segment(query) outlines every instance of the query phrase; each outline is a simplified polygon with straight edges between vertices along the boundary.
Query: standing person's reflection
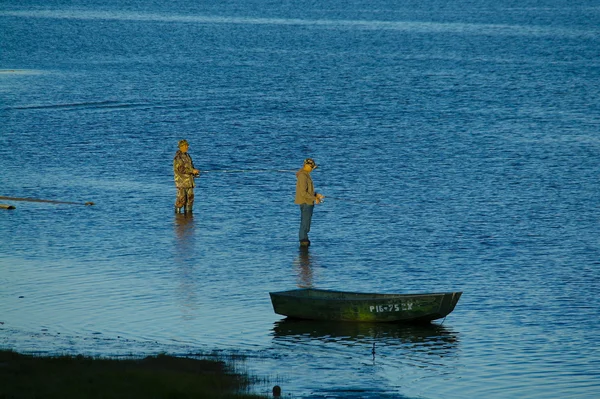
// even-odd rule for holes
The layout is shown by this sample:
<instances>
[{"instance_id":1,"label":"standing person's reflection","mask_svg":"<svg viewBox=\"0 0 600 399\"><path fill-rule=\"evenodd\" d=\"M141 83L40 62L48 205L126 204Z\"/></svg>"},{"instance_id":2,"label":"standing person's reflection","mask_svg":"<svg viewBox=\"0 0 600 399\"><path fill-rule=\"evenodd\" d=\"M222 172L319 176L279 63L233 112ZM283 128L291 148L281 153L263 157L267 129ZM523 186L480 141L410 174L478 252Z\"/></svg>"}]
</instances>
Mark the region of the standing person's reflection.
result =
<instances>
[{"instance_id":1,"label":"standing person's reflection","mask_svg":"<svg viewBox=\"0 0 600 399\"><path fill-rule=\"evenodd\" d=\"M294 262L294 266L297 272L298 278L297 283L298 287L303 288L311 288L313 285L313 268L311 256L308 247L301 247L299 250L299 254Z\"/></svg>"},{"instance_id":2,"label":"standing person's reflection","mask_svg":"<svg viewBox=\"0 0 600 399\"><path fill-rule=\"evenodd\" d=\"M191 250L193 247L192 241L193 241L194 226L193 219L193 213L176 213L175 216L175 231L177 239L177 246L184 252L188 252L185 250Z\"/></svg>"},{"instance_id":3,"label":"standing person's reflection","mask_svg":"<svg viewBox=\"0 0 600 399\"><path fill-rule=\"evenodd\" d=\"M191 320L196 318L198 301L197 296L197 280L195 242L195 225L192 213L180 213L175 214L174 227L175 238L174 243L174 263L176 266L176 273L179 282L177 292L181 302L182 317L186 320Z\"/></svg>"}]
</instances>

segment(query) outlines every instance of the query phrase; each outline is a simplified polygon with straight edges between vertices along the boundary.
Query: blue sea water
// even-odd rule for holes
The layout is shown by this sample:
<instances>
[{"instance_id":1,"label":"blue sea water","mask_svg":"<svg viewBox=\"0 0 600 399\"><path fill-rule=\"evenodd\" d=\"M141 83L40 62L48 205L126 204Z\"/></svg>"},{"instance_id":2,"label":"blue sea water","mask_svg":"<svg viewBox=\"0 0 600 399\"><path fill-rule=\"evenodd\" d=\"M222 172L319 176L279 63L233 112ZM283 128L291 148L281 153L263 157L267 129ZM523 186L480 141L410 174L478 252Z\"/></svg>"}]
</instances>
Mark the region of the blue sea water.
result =
<instances>
[{"instance_id":1,"label":"blue sea water","mask_svg":"<svg viewBox=\"0 0 600 399\"><path fill-rule=\"evenodd\" d=\"M600 120L600 5L585 0L493 1L489 0L367 1L116 1L27 0L0 4L0 196L96 203L92 206L0 200L17 208L0 212L0 346L25 352L74 353L109 356L156 354L239 353L246 355L245 369L271 380L253 389L265 394L276 381L289 398L597 398L600 394ZM302 286L369 292L464 291L454 313L428 327L291 322L273 313L268 292ZM295 173L307 156L321 165L312 175L317 189L329 198L315 209L309 254L298 252L299 209L293 204ZM173 214L172 158L180 138L187 138L196 166L205 172L199 177L193 218Z\"/></svg>"}]
</instances>

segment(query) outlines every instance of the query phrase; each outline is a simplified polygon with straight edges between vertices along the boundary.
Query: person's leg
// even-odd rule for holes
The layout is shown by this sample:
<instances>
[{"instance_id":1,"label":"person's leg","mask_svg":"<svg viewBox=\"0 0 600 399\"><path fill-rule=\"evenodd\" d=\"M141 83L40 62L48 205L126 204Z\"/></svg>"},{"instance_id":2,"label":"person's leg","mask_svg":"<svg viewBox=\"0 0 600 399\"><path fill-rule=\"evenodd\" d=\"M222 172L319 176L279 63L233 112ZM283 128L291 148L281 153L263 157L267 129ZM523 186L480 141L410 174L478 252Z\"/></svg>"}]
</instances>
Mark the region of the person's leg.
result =
<instances>
[{"instance_id":1,"label":"person's leg","mask_svg":"<svg viewBox=\"0 0 600 399\"><path fill-rule=\"evenodd\" d=\"M306 204L300 204L301 216L301 220L299 232L299 239L301 243L309 243L308 234L310 231L311 222L314 206Z\"/></svg>"},{"instance_id":2,"label":"person's leg","mask_svg":"<svg viewBox=\"0 0 600 399\"><path fill-rule=\"evenodd\" d=\"M299 237L299 241L302 242L307 240L308 239L307 232L305 226L305 216L304 205L300 203L299 207L300 211L300 216Z\"/></svg>"},{"instance_id":3,"label":"person's leg","mask_svg":"<svg viewBox=\"0 0 600 399\"><path fill-rule=\"evenodd\" d=\"M185 206L185 212L192 212L193 208L194 200L194 190L193 188L189 188L187 189L186 190L186 198L187 200Z\"/></svg>"},{"instance_id":4,"label":"person's leg","mask_svg":"<svg viewBox=\"0 0 600 399\"><path fill-rule=\"evenodd\" d=\"M179 213L181 208L185 205L186 201L186 189L182 188L177 188L177 193L175 205L175 213Z\"/></svg>"}]
</instances>

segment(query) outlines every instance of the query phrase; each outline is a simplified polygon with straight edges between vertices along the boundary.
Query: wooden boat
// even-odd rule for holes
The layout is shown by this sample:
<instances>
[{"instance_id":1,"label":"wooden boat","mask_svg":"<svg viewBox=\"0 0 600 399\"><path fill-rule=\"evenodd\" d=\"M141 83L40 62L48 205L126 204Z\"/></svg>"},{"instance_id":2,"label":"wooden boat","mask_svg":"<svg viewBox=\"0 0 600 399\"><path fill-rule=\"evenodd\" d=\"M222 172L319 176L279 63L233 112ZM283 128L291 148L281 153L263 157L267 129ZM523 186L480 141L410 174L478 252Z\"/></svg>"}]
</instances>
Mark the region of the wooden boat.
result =
<instances>
[{"instance_id":1,"label":"wooden boat","mask_svg":"<svg viewBox=\"0 0 600 399\"><path fill-rule=\"evenodd\" d=\"M332 321L363 322L428 322L445 317L452 312L461 296L462 292L433 293L421 294L385 294L346 292L317 289L296 289L292 290L270 293L271 300L275 313L291 318Z\"/></svg>"}]
</instances>

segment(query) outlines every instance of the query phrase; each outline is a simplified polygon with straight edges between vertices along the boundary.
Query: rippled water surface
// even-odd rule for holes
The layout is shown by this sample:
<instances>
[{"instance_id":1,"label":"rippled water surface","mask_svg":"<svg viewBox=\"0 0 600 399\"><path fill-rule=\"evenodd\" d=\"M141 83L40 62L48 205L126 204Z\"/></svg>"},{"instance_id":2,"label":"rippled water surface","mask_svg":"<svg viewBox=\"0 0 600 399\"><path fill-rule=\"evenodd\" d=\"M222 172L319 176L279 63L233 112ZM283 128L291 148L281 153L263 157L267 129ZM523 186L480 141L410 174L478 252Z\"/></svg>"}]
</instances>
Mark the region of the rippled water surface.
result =
<instances>
[{"instance_id":1,"label":"rippled water surface","mask_svg":"<svg viewBox=\"0 0 600 399\"><path fill-rule=\"evenodd\" d=\"M221 352L246 354L248 372L271 379L253 389L266 394L275 381L289 398L596 398L600 393L600 227L600 7L591 1L417 1L227 2L172 1L74 2L0 2L0 196L68 201L76 204L0 200L17 208L0 211L0 347L26 352L77 353L108 356ZM268 292L309 286L362 292L464 292L453 314L428 326L319 323L287 320L273 313ZM313 174L317 189L329 197L315 209L309 253L300 253L297 244L299 212L293 201L296 168L310 155L321 165ZM187 138L196 166L204 172L198 181L194 216L173 215L172 158L180 138Z\"/></svg>"}]
</instances>

